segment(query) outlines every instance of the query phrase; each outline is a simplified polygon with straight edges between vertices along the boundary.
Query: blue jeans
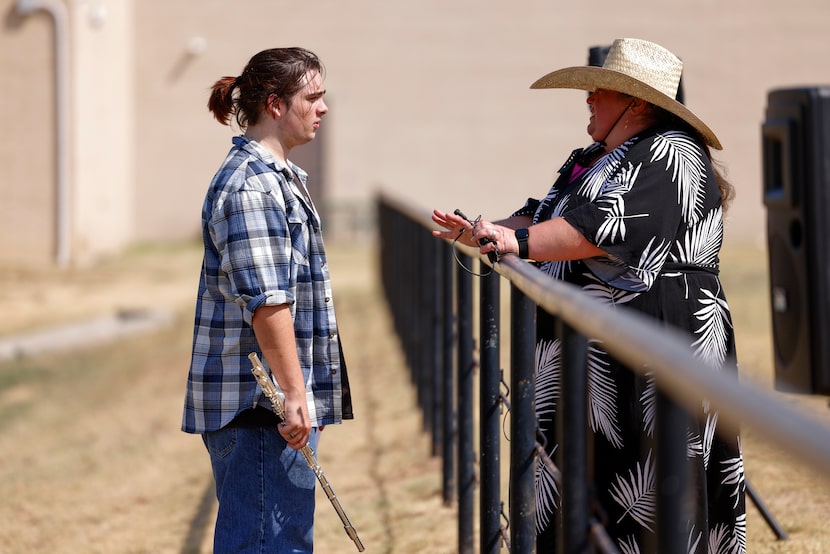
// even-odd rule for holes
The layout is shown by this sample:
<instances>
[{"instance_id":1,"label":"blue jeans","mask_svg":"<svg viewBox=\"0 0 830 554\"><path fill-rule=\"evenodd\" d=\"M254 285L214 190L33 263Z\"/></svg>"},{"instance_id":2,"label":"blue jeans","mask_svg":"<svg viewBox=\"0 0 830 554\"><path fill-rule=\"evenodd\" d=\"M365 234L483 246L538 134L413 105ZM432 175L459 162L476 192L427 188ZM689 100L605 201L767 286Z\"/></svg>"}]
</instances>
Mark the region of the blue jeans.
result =
<instances>
[{"instance_id":1,"label":"blue jeans","mask_svg":"<svg viewBox=\"0 0 830 554\"><path fill-rule=\"evenodd\" d=\"M313 549L313 525L316 477L300 452L289 447L275 428L259 427L227 427L216 431L201 435L210 455L219 507L214 536L214 554L263 553L311 553ZM319 436L317 429L313 429L309 443L315 450Z\"/></svg>"}]
</instances>

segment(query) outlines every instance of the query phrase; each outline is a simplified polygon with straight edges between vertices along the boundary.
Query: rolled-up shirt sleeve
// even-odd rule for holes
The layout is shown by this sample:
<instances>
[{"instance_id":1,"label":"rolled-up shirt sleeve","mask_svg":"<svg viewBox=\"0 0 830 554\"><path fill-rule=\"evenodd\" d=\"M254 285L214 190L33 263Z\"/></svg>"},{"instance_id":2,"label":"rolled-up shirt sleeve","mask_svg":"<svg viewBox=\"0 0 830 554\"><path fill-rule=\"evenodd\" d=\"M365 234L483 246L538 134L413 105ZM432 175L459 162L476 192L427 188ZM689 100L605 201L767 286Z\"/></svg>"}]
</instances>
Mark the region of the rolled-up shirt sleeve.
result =
<instances>
[{"instance_id":1,"label":"rolled-up shirt sleeve","mask_svg":"<svg viewBox=\"0 0 830 554\"><path fill-rule=\"evenodd\" d=\"M214 213L212 224L215 245L221 254L221 268L228 276L226 296L242 308L244 321L251 325L254 312L263 305L293 304L295 300L293 292L296 288L296 272L292 267L292 247L288 222L283 208L273 195L263 191L243 189L228 195Z\"/></svg>"}]
</instances>

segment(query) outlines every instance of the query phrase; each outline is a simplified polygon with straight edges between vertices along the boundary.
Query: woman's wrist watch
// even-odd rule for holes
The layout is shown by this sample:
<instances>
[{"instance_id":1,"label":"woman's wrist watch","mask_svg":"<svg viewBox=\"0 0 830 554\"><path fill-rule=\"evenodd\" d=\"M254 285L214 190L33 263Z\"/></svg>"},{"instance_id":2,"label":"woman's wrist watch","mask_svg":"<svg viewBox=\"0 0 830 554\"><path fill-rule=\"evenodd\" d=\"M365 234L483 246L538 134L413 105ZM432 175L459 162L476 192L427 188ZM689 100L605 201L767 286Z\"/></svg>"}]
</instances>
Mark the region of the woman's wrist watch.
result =
<instances>
[{"instance_id":1,"label":"woman's wrist watch","mask_svg":"<svg viewBox=\"0 0 830 554\"><path fill-rule=\"evenodd\" d=\"M529 259L529 251L528 242L529 232L527 228L521 228L515 230L515 236L517 240L519 250L518 254L520 258L525 259Z\"/></svg>"}]
</instances>

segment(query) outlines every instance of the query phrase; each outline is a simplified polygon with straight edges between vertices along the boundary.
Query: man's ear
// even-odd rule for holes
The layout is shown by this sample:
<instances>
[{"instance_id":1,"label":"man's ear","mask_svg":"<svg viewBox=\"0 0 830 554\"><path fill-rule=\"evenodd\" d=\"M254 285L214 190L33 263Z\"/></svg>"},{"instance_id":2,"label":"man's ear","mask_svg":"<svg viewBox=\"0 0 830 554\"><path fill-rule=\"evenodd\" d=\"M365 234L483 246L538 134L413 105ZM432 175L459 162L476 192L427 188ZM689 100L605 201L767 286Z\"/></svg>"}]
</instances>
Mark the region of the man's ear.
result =
<instances>
[{"instance_id":1,"label":"man's ear","mask_svg":"<svg viewBox=\"0 0 830 554\"><path fill-rule=\"evenodd\" d=\"M269 113L275 118L281 117L283 110L283 105L279 96L272 94L267 101L267 105Z\"/></svg>"}]
</instances>

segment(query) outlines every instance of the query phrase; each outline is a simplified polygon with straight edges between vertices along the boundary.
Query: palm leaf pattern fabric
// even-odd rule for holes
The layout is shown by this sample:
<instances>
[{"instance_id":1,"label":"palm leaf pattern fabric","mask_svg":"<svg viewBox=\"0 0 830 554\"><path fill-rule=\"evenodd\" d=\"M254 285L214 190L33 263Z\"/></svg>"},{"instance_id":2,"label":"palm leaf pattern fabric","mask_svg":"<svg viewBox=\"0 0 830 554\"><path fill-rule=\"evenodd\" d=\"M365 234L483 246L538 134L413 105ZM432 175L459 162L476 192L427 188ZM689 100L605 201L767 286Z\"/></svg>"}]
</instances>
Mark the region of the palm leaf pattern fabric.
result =
<instances>
[{"instance_id":1,"label":"palm leaf pattern fabric","mask_svg":"<svg viewBox=\"0 0 830 554\"><path fill-rule=\"evenodd\" d=\"M576 284L591 295L613 306L636 310L689 333L689 347L705 366L723 371L736 367L734 337L728 304L716 271L723 234L723 211L712 165L702 148L687 133L665 129L651 129L602 156L572 180L570 160L545 198L531 201L515 214L531 214L534 224L561 216L608 255L587 260L540 262L539 269L556 278ZM628 370L606 352L600 342L589 339L588 368L589 421L592 435L596 499L607 517L607 530L622 553L644 552L655 527L655 455L647 442L654 435L656 386L653 375L640 376ZM721 437L717 414L704 399L697 414L690 414L687 435L687 461L691 466L696 510L688 522L688 553L693 554L742 553L746 552L745 485L739 437ZM559 379L563 370L553 317L542 310L537 311L537 418L551 458L557 450L554 419L560 398ZM555 513L560 507L559 489L549 470L541 463L537 469L537 550L550 551L556 540Z\"/></svg>"}]
</instances>

